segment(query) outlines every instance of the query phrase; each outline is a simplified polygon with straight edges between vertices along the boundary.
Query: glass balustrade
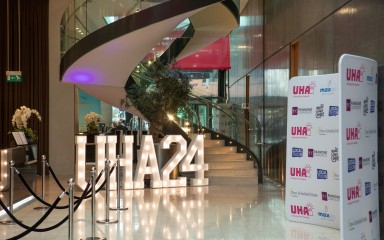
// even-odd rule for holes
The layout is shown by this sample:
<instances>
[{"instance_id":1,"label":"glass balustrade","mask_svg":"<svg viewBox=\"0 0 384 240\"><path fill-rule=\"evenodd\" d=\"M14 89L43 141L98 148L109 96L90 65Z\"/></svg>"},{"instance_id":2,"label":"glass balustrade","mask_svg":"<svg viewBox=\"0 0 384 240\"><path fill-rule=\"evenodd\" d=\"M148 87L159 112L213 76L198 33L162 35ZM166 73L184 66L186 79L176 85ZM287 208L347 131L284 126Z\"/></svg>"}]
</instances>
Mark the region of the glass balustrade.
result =
<instances>
[{"instance_id":1,"label":"glass balustrade","mask_svg":"<svg viewBox=\"0 0 384 240\"><path fill-rule=\"evenodd\" d=\"M62 55L70 48L80 40L89 34L113 22L125 17L143 10L168 1L169 0L158 0L154 1L142 0L75 0L71 1L62 18L61 23L61 51Z\"/></svg>"},{"instance_id":2,"label":"glass balustrade","mask_svg":"<svg viewBox=\"0 0 384 240\"><path fill-rule=\"evenodd\" d=\"M168 1L168 0L97 0L72 0L62 17L61 24L61 57L76 43L91 33L124 17L134 14L143 10ZM158 57L168 48L172 41L181 36L189 24L189 19L179 24L179 25L176 29L165 37L145 58L149 61ZM239 10L240 0L232 0Z\"/></svg>"}]
</instances>

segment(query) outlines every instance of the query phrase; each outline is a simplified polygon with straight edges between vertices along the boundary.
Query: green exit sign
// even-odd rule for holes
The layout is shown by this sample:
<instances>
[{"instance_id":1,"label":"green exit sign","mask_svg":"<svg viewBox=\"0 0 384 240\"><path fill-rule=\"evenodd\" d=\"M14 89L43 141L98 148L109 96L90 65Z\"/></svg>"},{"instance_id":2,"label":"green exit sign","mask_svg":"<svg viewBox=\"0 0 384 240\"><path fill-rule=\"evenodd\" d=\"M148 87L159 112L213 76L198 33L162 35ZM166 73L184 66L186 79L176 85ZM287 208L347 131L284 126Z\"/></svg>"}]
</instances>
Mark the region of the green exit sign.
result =
<instances>
[{"instance_id":1,"label":"green exit sign","mask_svg":"<svg viewBox=\"0 0 384 240\"><path fill-rule=\"evenodd\" d=\"M6 71L6 76L7 82L22 82L22 75L21 71Z\"/></svg>"}]
</instances>

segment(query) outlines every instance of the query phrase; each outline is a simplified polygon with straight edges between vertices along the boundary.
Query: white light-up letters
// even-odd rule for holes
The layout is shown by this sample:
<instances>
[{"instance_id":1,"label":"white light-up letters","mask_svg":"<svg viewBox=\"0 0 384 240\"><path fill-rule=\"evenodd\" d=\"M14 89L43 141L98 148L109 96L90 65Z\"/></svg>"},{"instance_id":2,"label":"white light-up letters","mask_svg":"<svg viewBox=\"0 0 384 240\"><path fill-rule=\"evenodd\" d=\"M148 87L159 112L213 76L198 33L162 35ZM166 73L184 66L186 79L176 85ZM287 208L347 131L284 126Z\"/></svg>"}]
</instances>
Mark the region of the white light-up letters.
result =
<instances>
[{"instance_id":1,"label":"white light-up letters","mask_svg":"<svg viewBox=\"0 0 384 240\"><path fill-rule=\"evenodd\" d=\"M115 135L110 135L112 136L107 136L106 143L107 141L106 154L107 158L111 161L111 168L116 161L116 152L117 136ZM115 174L117 170L117 165L114 172L110 176L110 190L116 190L117 188L116 174Z\"/></svg>"},{"instance_id":2,"label":"white light-up letters","mask_svg":"<svg viewBox=\"0 0 384 240\"><path fill-rule=\"evenodd\" d=\"M105 162L106 154L105 150L106 144L106 136L96 136L95 139L95 145L96 143L95 152L96 157L95 162L97 176L101 170L105 169ZM105 179L105 172L96 185L96 189L97 189L101 186Z\"/></svg>"},{"instance_id":3,"label":"white light-up letters","mask_svg":"<svg viewBox=\"0 0 384 240\"><path fill-rule=\"evenodd\" d=\"M1 150L1 165L0 170L1 168L0 177L0 191L6 190L8 187L8 170L9 172L8 161L9 161L7 156L8 151L6 150Z\"/></svg>"},{"instance_id":4,"label":"white light-up letters","mask_svg":"<svg viewBox=\"0 0 384 240\"><path fill-rule=\"evenodd\" d=\"M87 184L85 180L86 155L85 154L87 138L86 136L76 136L76 140L75 140L77 152L76 150L76 158L75 177L75 184L84 190Z\"/></svg>"},{"instance_id":5,"label":"white light-up letters","mask_svg":"<svg viewBox=\"0 0 384 240\"><path fill-rule=\"evenodd\" d=\"M196 135L190 144L188 148L187 154L186 156L180 164L179 168L181 172L195 172L195 178L191 179L191 186L199 186L208 185L208 178L204 178L204 171L208 171L208 164L204 164L204 136L202 135ZM195 155L195 164L191 164L192 160Z\"/></svg>"},{"instance_id":6,"label":"white light-up letters","mask_svg":"<svg viewBox=\"0 0 384 240\"><path fill-rule=\"evenodd\" d=\"M172 142L178 143L176 152L161 170L161 175L163 183L163 187L177 187L186 186L186 177L180 177L179 176L177 180L170 180L169 177L170 174L176 166L177 168L179 163L185 155L187 151L187 143L185 139L178 135L169 135L164 137L160 143L160 147L163 149L169 149Z\"/></svg>"},{"instance_id":7,"label":"white light-up letters","mask_svg":"<svg viewBox=\"0 0 384 240\"><path fill-rule=\"evenodd\" d=\"M133 135L126 135L122 137L123 149L124 149L122 158L120 158L120 162L121 166L125 166L124 177L124 183L122 186L123 189L133 189L133 176L132 178L133 170L133 144L134 140Z\"/></svg>"},{"instance_id":8,"label":"white light-up letters","mask_svg":"<svg viewBox=\"0 0 384 240\"><path fill-rule=\"evenodd\" d=\"M169 149L172 142L177 144L177 150L171 158L160 171L158 165L152 135L144 135L141 144L141 148L138 152L138 159L134 178L133 175L133 144L134 140L132 135L122 136L121 142L123 143L123 156L120 156L120 164L125 169L123 174L124 178L123 189L140 189L144 188L144 178L146 174L151 175L151 187L154 188L186 186L186 177L180 177L177 179L170 180L169 175L175 167L179 167L179 172L195 172L195 178L191 179L191 186L197 186L208 185L208 178L204 178L204 171L208 171L208 164L204 164L204 139L203 135L196 135L187 149L187 145L186 141L182 136L176 135L167 135L160 143L160 149ZM105 158L109 159L113 164L116 160L116 146L117 140L116 136L96 136L95 140L96 150L96 156L95 163L98 174L105 166ZM76 144L77 148L76 157L76 183L80 188L84 189L86 185L85 172L85 162L86 136L76 136ZM111 189L116 189L116 174L111 174ZM97 188L105 180L105 175L99 182ZM191 163L195 156L195 164Z\"/></svg>"},{"instance_id":9,"label":"white light-up letters","mask_svg":"<svg viewBox=\"0 0 384 240\"><path fill-rule=\"evenodd\" d=\"M160 177L154 145L152 135L144 135L141 144L141 148L138 152L138 162L136 168L134 187L136 189L144 188L144 175L147 174L152 175L151 180L151 188L162 188L162 183Z\"/></svg>"}]
</instances>

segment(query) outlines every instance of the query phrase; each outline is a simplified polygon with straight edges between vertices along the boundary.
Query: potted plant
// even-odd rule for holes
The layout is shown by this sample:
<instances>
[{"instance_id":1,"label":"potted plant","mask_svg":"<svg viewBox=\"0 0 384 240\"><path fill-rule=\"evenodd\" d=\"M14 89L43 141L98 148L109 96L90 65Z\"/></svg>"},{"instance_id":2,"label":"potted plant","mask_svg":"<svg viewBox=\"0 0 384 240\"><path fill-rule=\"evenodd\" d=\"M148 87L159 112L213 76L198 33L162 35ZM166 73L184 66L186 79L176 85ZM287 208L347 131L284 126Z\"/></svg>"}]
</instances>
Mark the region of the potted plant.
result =
<instances>
[{"instance_id":1,"label":"potted plant","mask_svg":"<svg viewBox=\"0 0 384 240\"><path fill-rule=\"evenodd\" d=\"M31 128L28 127L28 121L32 115L35 115L40 122L42 121L41 115L39 113L36 109L31 109L25 106L22 106L18 109L16 109L14 115L13 114L12 121L13 131L18 132L24 132L25 135L27 139L28 143L32 143L36 142L38 138L37 136L37 132Z\"/></svg>"},{"instance_id":2,"label":"potted plant","mask_svg":"<svg viewBox=\"0 0 384 240\"><path fill-rule=\"evenodd\" d=\"M91 113L86 114L84 118L85 121L87 125L86 124L87 129L87 133L90 134L99 134L99 125L101 121L102 117L102 116L94 112L89 112Z\"/></svg>"}]
</instances>

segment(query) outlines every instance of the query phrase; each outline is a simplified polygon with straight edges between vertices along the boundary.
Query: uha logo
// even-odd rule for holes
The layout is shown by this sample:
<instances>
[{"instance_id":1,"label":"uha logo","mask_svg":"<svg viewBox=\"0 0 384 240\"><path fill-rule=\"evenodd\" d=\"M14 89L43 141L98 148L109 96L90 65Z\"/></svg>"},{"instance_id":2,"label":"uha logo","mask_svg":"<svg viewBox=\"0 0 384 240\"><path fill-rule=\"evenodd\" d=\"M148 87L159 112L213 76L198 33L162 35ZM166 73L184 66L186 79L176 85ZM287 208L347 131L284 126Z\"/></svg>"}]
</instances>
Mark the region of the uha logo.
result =
<instances>
[{"instance_id":1,"label":"uha logo","mask_svg":"<svg viewBox=\"0 0 384 240\"><path fill-rule=\"evenodd\" d=\"M304 126L295 126L291 127L291 132L292 136L301 137L311 136L312 123L308 123Z\"/></svg>"},{"instance_id":2,"label":"uha logo","mask_svg":"<svg viewBox=\"0 0 384 240\"><path fill-rule=\"evenodd\" d=\"M295 215L308 216L313 216L313 212L314 208L312 204L310 203L308 203L308 204L304 206L296 205L290 205L291 213Z\"/></svg>"},{"instance_id":3,"label":"uha logo","mask_svg":"<svg viewBox=\"0 0 384 240\"><path fill-rule=\"evenodd\" d=\"M360 179L355 186L349 187L347 189L347 197L348 201L358 200L361 196L362 198L362 184Z\"/></svg>"},{"instance_id":4,"label":"uha logo","mask_svg":"<svg viewBox=\"0 0 384 240\"><path fill-rule=\"evenodd\" d=\"M302 86L293 86L293 94L295 95L299 95L303 96L311 94L314 94L314 90L316 86L316 83L314 81L309 84L310 85Z\"/></svg>"},{"instance_id":5,"label":"uha logo","mask_svg":"<svg viewBox=\"0 0 384 240\"><path fill-rule=\"evenodd\" d=\"M346 136L347 144L357 144L359 139L360 139L361 129L361 125L359 122L356 127L354 127L346 128Z\"/></svg>"},{"instance_id":6,"label":"uha logo","mask_svg":"<svg viewBox=\"0 0 384 240\"><path fill-rule=\"evenodd\" d=\"M308 163L304 168L292 167L290 169L290 173L291 177L301 178L303 179L310 178L311 176L311 167Z\"/></svg>"},{"instance_id":7,"label":"uha logo","mask_svg":"<svg viewBox=\"0 0 384 240\"><path fill-rule=\"evenodd\" d=\"M365 71L365 66L363 65L361 65L360 69L350 68L346 68L346 77L347 83L348 85L352 85L359 86L362 81L363 83L363 74Z\"/></svg>"}]
</instances>

